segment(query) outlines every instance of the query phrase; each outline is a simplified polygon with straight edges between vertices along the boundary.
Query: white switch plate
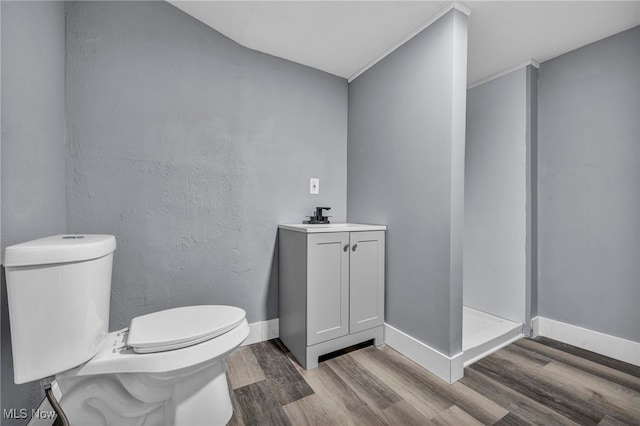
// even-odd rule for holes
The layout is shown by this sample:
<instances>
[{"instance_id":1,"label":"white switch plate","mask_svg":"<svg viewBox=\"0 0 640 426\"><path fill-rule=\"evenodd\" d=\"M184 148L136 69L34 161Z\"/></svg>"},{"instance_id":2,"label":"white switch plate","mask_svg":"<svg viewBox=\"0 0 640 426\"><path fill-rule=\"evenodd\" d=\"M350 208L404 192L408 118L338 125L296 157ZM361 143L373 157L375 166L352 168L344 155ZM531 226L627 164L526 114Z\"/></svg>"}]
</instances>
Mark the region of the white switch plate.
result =
<instances>
[{"instance_id":1,"label":"white switch plate","mask_svg":"<svg viewBox=\"0 0 640 426\"><path fill-rule=\"evenodd\" d=\"M310 178L310 194L319 194L319 178Z\"/></svg>"}]
</instances>

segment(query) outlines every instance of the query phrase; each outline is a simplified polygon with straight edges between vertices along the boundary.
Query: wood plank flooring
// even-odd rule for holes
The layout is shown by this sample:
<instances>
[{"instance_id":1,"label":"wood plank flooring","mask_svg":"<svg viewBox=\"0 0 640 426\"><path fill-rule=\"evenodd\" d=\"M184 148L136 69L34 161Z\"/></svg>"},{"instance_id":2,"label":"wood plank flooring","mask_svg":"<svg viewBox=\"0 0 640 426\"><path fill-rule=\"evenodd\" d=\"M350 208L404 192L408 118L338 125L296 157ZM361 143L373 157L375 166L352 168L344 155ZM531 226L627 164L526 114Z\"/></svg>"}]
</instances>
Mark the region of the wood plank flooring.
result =
<instances>
[{"instance_id":1,"label":"wood plank flooring","mask_svg":"<svg viewBox=\"0 0 640 426\"><path fill-rule=\"evenodd\" d=\"M447 384L389 347L358 346L321 362L318 368L307 371L302 369L278 339L239 348L228 359L228 374L234 413L229 424L233 426L250 425L426 425L640 425L640 368L568 345L543 338L533 340L523 339L500 350L465 369L464 379L452 385Z\"/></svg>"}]
</instances>

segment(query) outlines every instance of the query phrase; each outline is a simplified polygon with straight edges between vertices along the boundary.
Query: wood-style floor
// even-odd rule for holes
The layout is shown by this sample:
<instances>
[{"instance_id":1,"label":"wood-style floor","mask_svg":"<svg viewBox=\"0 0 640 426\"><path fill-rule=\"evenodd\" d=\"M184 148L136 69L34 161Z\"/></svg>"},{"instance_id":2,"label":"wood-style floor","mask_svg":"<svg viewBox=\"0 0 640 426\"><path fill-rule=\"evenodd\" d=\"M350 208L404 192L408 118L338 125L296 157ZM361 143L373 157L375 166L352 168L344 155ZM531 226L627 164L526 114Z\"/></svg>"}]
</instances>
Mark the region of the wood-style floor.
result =
<instances>
[{"instance_id":1,"label":"wood-style floor","mask_svg":"<svg viewBox=\"0 0 640 426\"><path fill-rule=\"evenodd\" d=\"M447 384L389 347L361 347L322 362L317 369L304 371L278 339L239 348L228 359L228 374L234 411L230 425L514 425L538 424L543 425L640 425L640 368L574 347L543 338L535 340L523 339L498 351L465 369L463 379L452 385Z\"/></svg>"}]
</instances>

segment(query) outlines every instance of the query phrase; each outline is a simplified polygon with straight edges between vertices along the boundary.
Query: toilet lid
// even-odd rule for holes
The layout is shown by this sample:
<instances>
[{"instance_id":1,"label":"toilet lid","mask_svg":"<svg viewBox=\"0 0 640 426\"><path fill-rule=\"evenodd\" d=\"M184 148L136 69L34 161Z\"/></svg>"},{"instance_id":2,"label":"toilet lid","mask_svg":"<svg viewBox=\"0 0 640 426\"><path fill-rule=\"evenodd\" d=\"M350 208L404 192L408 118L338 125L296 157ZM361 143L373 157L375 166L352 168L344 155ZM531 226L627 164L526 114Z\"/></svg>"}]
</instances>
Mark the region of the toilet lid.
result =
<instances>
[{"instance_id":1,"label":"toilet lid","mask_svg":"<svg viewBox=\"0 0 640 426\"><path fill-rule=\"evenodd\" d=\"M132 347L135 352L142 353L158 352L186 347L212 339L237 327L245 318L246 314L244 310L236 307L221 305L201 305L176 308L152 313L134 318L130 324L127 340L127 346Z\"/></svg>"}]
</instances>

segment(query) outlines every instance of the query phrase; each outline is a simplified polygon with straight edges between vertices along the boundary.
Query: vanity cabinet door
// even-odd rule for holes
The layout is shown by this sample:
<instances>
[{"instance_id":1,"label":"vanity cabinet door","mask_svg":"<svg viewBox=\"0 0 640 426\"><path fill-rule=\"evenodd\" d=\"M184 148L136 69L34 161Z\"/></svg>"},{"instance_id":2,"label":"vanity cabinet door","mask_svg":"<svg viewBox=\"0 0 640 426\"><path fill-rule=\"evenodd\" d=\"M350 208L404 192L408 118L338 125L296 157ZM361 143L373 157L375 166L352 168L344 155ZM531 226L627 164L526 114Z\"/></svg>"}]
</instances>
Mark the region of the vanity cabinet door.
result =
<instances>
[{"instance_id":1,"label":"vanity cabinet door","mask_svg":"<svg viewBox=\"0 0 640 426\"><path fill-rule=\"evenodd\" d=\"M321 233L308 235L307 242L307 345L312 345L346 335L349 331L349 233L344 231L339 233Z\"/></svg>"},{"instance_id":2,"label":"vanity cabinet door","mask_svg":"<svg viewBox=\"0 0 640 426\"><path fill-rule=\"evenodd\" d=\"M385 256L385 233L381 231L373 231L369 232L350 232L350 334L382 325L384 320L384 280L385 272L384 268Z\"/></svg>"}]
</instances>

